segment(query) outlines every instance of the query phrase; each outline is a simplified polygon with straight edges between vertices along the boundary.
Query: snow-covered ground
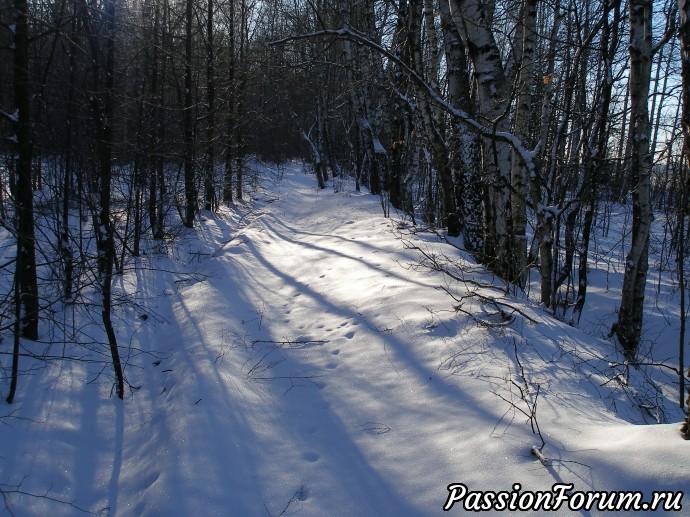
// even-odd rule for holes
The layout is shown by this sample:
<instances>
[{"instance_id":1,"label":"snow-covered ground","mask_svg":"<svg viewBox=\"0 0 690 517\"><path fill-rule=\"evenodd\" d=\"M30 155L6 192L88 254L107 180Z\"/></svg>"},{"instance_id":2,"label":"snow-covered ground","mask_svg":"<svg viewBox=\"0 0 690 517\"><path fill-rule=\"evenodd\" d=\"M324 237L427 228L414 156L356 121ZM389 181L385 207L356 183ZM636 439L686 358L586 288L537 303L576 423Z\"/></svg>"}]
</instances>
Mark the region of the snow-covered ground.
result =
<instances>
[{"instance_id":1,"label":"snow-covered ground","mask_svg":"<svg viewBox=\"0 0 690 517\"><path fill-rule=\"evenodd\" d=\"M500 285L459 250L432 233L415 232L399 218L383 218L378 197L355 192L347 182L339 192L317 190L313 178L296 163L266 178L249 203L204 214L197 226L164 247L156 243L117 280L116 325L130 387L123 403L112 396L111 371L100 362L99 347L56 343L49 350L83 360L32 362L25 357L16 404L0 406L0 515L80 515L82 510L112 516L328 516L442 515L451 484L464 484L469 491L506 491L521 497L527 490L550 491L555 484L573 484L574 491L642 491L646 502L655 490L682 492L682 515L690 515L690 443L680 439L675 376L662 366L626 372L612 343L600 337L613 318L620 274L593 266L591 294L580 330L561 324L530 300L502 296ZM656 347L650 357L675 365L677 313L671 293L648 299L647 339ZM428 267L432 261L466 279L463 285ZM544 465L530 453L543 442ZM570 512L564 504L557 515L590 515L584 510ZM78 325L91 336L96 325L85 320ZM450 508L450 514L465 514L462 500ZM607 250L593 261L615 256L613 245ZM670 422L658 425L643 425L652 419Z\"/></svg>"}]
</instances>

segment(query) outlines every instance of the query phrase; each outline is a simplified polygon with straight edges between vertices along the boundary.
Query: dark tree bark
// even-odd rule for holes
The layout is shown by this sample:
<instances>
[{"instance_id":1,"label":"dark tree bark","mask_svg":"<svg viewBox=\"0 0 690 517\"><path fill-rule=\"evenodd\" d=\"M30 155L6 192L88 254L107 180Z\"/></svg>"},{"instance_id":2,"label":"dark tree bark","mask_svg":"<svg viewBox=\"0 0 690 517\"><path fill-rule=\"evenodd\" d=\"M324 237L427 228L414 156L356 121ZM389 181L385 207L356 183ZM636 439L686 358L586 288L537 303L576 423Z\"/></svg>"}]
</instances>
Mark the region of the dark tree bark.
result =
<instances>
[{"instance_id":1,"label":"dark tree bark","mask_svg":"<svg viewBox=\"0 0 690 517\"><path fill-rule=\"evenodd\" d=\"M681 330L679 342L680 388L680 401L682 405L684 383L684 364L685 332L684 252L684 244L682 237L685 232L685 218L688 208L688 171L690 167L690 0L678 0L679 17L680 21L679 32L681 52L682 96L682 106L681 125L684 139L683 156L683 163L680 182L682 191L679 201L677 221L678 234L682 239L677 245L678 253L678 260L679 280L681 287ZM687 398L685 402L688 412L680 432L686 440L690 440L690 387L688 387ZM690 366L687 374L690 378Z\"/></svg>"},{"instance_id":2,"label":"dark tree bark","mask_svg":"<svg viewBox=\"0 0 690 517\"><path fill-rule=\"evenodd\" d=\"M228 6L227 24L228 26L228 81L226 101L227 104L225 146L224 145L225 157L222 199L225 204L233 203L233 139L235 119L235 29L235 1L231 0Z\"/></svg>"},{"instance_id":3,"label":"dark tree bark","mask_svg":"<svg viewBox=\"0 0 690 517\"><path fill-rule=\"evenodd\" d=\"M164 97L165 66L161 61L161 47L163 43L161 17L161 7L157 1L153 7L153 26L151 38L152 46L151 60L150 79L150 88L152 100L152 125L149 129L147 143L152 152L148 161L149 167L148 174L149 190L148 209L152 235L154 239L162 239L164 235L164 211L163 202L165 195L165 184L163 154L163 146L165 139L165 124L162 117ZM164 19L169 8L167 0L162 5Z\"/></svg>"},{"instance_id":4,"label":"dark tree bark","mask_svg":"<svg viewBox=\"0 0 690 517\"><path fill-rule=\"evenodd\" d=\"M116 253L111 215L111 192L114 98L116 20L116 0L105 0L103 15L105 33L103 38L106 50L103 52L91 21L91 12L85 0L81 1L81 9L86 33L92 53L93 83L93 90L90 95L93 117L96 122L96 156L98 186L94 187L98 194L90 204L93 215L93 222L97 251L97 264L101 290L102 305L101 312L102 320L107 337L114 371L117 398L124 399L124 377L116 337L111 320L112 304L112 284Z\"/></svg>"},{"instance_id":5,"label":"dark tree bark","mask_svg":"<svg viewBox=\"0 0 690 517\"><path fill-rule=\"evenodd\" d=\"M206 136L207 140L206 167L204 181L205 185L204 204L205 210L215 210L217 205L216 200L214 184L214 177L215 155L214 151L215 127L215 59L214 36L214 0L208 0L207 5L207 67L206 73L207 75L207 129Z\"/></svg>"},{"instance_id":6,"label":"dark tree bark","mask_svg":"<svg viewBox=\"0 0 690 517\"><path fill-rule=\"evenodd\" d=\"M112 304L112 281L116 250L110 210L111 198L111 177L114 103L116 8L115 0L106 0L105 6L106 28L106 39L105 87L103 95L103 114L98 146L100 157L99 163L100 169L100 213L98 217L97 238L97 245L99 249L99 256L102 260L102 318L108 339L116 381L116 396L122 400L124 396L124 381L117 341L111 320Z\"/></svg>"},{"instance_id":7,"label":"dark tree bark","mask_svg":"<svg viewBox=\"0 0 690 517\"><path fill-rule=\"evenodd\" d=\"M197 203L195 184L194 163L194 133L192 83L192 47L193 9L193 0L185 0L185 65L183 122L184 120L184 180L185 206L184 225L189 228L193 227L194 218L196 213Z\"/></svg>"},{"instance_id":8,"label":"dark tree bark","mask_svg":"<svg viewBox=\"0 0 690 517\"><path fill-rule=\"evenodd\" d=\"M612 64L615 53L618 47L620 19L621 15L620 0L606 1L604 3L604 10L601 41L601 54L603 66L603 77L597 109L595 124L590 141L585 150L584 163L585 174L578 203L584 205L584 210L581 235L581 241L579 246L578 287L572 315L571 324L578 325L585 304L588 282L588 266L590 239L596 207L600 197L598 192L600 177L605 166L609 131L608 117L612 97L613 81L613 73ZM613 19L609 21L610 12L613 12Z\"/></svg>"},{"instance_id":9,"label":"dark tree bark","mask_svg":"<svg viewBox=\"0 0 690 517\"><path fill-rule=\"evenodd\" d=\"M249 7L246 0L240 0L239 43L237 61L237 68L235 75L237 76L236 87L234 94L233 138L234 142L235 178L235 198L240 201L243 199L244 165L244 132L245 126L244 122L245 112L245 90L247 83L250 64L247 59L249 42L248 27Z\"/></svg>"},{"instance_id":10,"label":"dark tree bark","mask_svg":"<svg viewBox=\"0 0 690 517\"><path fill-rule=\"evenodd\" d=\"M31 115L31 94L29 72L29 56L28 9L26 0L15 0L15 21L16 25L14 37L14 76L15 102L17 110L16 121L16 137L17 147L16 174L17 179L15 201L17 236L17 255L21 262L17 275L19 285L22 308L21 335L32 340L38 339L39 309L35 251L33 196L32 183L32 167L33 151Z\"/></svg>"},{"instance_id":11,"label":"dark tree bark","mask_svg":"<svg viewBox=\"0 0 690 517\"><path fill-rule=\"evenodd\" d=\"M29 72L28 6L26 0L15 0L14 60L13 65L16 114L15 126L16 148L16 169L15 212L17 236L17 246L14 281L15 315L15 333L13 347L11 381L7 402L12 403L15 397L18 380L19 346L19 336L34 340L38 339L39 308L35 253L34 223L32 177L32 158L33 150L31 124L31 98Z\"/></svg>"}]
</instances>

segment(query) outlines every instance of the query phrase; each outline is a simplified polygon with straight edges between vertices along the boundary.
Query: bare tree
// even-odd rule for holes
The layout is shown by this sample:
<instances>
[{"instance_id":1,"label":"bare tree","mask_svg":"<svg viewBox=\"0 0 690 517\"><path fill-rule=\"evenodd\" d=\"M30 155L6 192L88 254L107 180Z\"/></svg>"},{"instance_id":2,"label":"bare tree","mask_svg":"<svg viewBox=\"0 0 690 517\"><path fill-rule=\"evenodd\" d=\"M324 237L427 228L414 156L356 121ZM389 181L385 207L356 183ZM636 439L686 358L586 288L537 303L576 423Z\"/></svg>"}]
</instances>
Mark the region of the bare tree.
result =
<instances>
[{"instance_id":1,"label":"bare tree","mask_svg":"<svg viewBox=\"0 0 690 517\"><path fill-rule=\"evenodd\" d=\"M114 266L116 255L113 222L111 218L111 198L113 130L115 69L115 49L117 21L117 11L116 0L106 0L100 15L104 26L103 38L99 38L92 22L92 14L85 0L81 4L81 11L87 37L92 54L92 80L91 107L96 126L96 146L94 160L98 172L97 185L90 187L96 193L89 202L93 218L93 227L96 238L97 262L101 293L101 313L103 325L107 336L115 377L117 398L124 398L124 377L115 333L112 323L112 289ZM100 40L104 40L105 48L101 48Z\"/></svg>"},{"instance_id":2,"label":"bare tree","mask_svg":"<svg viewBox=\"0 0 690 517\"><path fill-rule=\"evenodd\" d=\"M214 151L215 141L215 103L216 99L215 88L215 71L214 12L215 7L214 0L207 0L206 52L206 57L207 65L206 69L207 83L207 93L206 97L207 109L207 128L206 137L207 141L206 164L204 180L205 184L204 193L204 208L207 210L214 210L217 206L214 184L214 179L215 155Z\"/></svg>"},{"instance_id":3,"label":"bare tree","mask_svg":"<svg viewBox=\"0 0 690 517\"><path fill-rule=\"evenodd\" d=\"M194 120L192 63L193 57L193 38L194 0L185 0L185 18L184 91L183 95L184 99L183 115L184 125L184 182L185 204L184 225L189 228L193 228L193 223L197 208L197 198L195 185L194 148Z\"/></svg>"},{"instance_id":4,"label":"bare tree","mask_svg":"<svg viewBox=\"0 0 690 517\"><path fill-rule=\"evenodd\" d=\"M535 91L535 69L537 34L537 0L524 0L516 34L522 36L522 41L516 41L515 45L519 52L519 70L517 74L517 95L513 129L516 136L526 143L530 138L530 124L533 119L533 114ZM514 255L515 282L522 287L526 285L528 276L527 253L527 218L526 201L528 197L528 188L531 174L517 152L513 150L511 165L511 207L512 241L511 245Z\"/></svg>"},{"instance_id":5,"label":"bare tree","mask_svg":"<svg viewBox=\"0 0 690 517\"><path fill-rule=\"evenodd\" d=\"M415 84L417 107L423 132L432 157L432 163L437 171L440 187L442 226L447 227L450 236L460 236L460 219L456 212L455 201L455 192L450 160L450 154L440 126L440 113L437 106L433 105L428 97L418 84ZM418 0L410 0L409 5L409 29L408 36L413 66L419 76L424 77L424 68L422 53L422 23L423 3ZM429 45L433 52L438 52L435 34L433 27L433 18L426 15L424 27L426 34L433 35L428 37ZM438 68L432 60L427 81L430 87L438 92ZM428 12L428 8L423 11Z\"/></svg>"},{"instance_id":6,"label":"bare tree","mask_svg":"<svg viewBox=\"0 0 690 517\"><path fill-rule=\"evenodd\" d=\"M16 164L17 181L16 186L15 204L17 236L17 257L22 266L17 266L17 281L19 285L22 309L21 335L30 339L38 339L39 308L36 269L32 178L33 160L33 150L31 112L31 87L29 71L29 43L28 8L26 0L15 0L14 63L14 82L16 113L14 117L15 124L17 157Z\"/></svg>"},{"instance_id":7,"label":"bare tree","mask_svg":"<svg viewBox=\"0 0 690 517\"><path fill-rule=\"evenodd\" d=\"M15 332L13 348L12 375L10 388L7 398L7 403L12 403L16 392L18 373L20 335L33 340L38 339L38 291L36 271L32 178L31 95L29 73L29 47L28 6L26 0L15 0L14 5L15 16L13 45L14 60L13 64L15 101L16 109L15 115L5 115L14 123L17 157L16 162L17 180L15 198L15 209L17 246L14 281L15 325Z\"/></svg>"}]
</instances>

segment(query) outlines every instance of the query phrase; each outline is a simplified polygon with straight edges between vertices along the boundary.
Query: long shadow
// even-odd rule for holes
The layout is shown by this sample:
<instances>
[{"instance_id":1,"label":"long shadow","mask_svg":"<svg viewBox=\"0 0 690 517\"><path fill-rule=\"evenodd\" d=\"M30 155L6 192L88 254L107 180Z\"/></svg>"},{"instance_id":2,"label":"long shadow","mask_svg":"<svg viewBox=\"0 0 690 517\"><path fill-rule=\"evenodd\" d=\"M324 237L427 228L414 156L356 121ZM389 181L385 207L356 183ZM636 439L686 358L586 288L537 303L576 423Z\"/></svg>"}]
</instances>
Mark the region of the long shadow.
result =
<instances>
[{"instance_id":1,"label":"long shadow","mask_svg":"<svg viewBox=\"0 0 690 517\"><path fill-rule=\"evenodd\" d=\"M254 393L242 393L236 386L251 386L252 380L241 378L243 349L229 347L218 334L223 330L216 322L245 331L251 338L283 339L284 328L278 318L264 317L258 303L274 301L281 294L269 292L273 280L302 294L321 311L377 329L374 319L316 290L272 262L250 238L242 242L246 252L231 262L211 259L204 266L214 268L218 280L183 287L171 310L174 315L162 336L158 336L172 353L170 360L151 370L152 380L143 393L135 395L150 412L164 404L160 419L150 424L155 433L137 454L151 462L165 454L159 468L167 467L169 471L156 473L144 485L143 493L131 510L135 513L158 513L175 510L178 515L213 509L228 515L278 514L319 507L318 496L341 502L344 515L350 507L374 515L408 515L437 512L414 504L414 494L404 493L406 486L383 474L387 470L368 456L353 422L347 422L348 410L358 403L320 383L306 381L277 397L259 383L257 391L265 394L267 404L276 404L275 414L257 422L254 412L245 412L248 405L256 402ZM451 408L458 416L466 415L483 422L485 428L500 419L500 408L483 406L475 394L463 391L449 378L439 378L437 370L425 366L415 354L415 345L397 333L377 333L371 342L353 341L351 346L383 347L393 367L405 371L410 383L430 392L437 408ZM260 223L278 239L312 252L354 261L376 270L382 269L362 258L293 238L296 234L353 241L337 236L302 233L275 219L262 218ZM300 357L300 350L278 350L282 363L274 370L276 383L298 371L326 376ZM360 375L351 380L363 397L377 398L381 392L376 380ZM154 492L167 489L187 493L183 507L169 508ZM403 422L407 410L433 418L430 410L410 403L393 412ZM213 439L212 448L192 448L199 456L191 458L184 444ZM385 270L402 281L430 289L428 284ZM203 295L205 313L201 315L190 297ZM173 455L181 455L185 470L171 468ZM157 329L152 325L145 330L153 341ZM356 242L369 250L379 250L374 244ZM251 500L251 494L262 493L262 501ZM385 450L385 456L394 459L398 452ZM443 487L439 487L439 510L443 500ZM267 473L281 474L274 482ZM279 465L266 465L268 457ZM160 446L172 449L161 453ZM225 441L217 438L229 434Z\"/></svg>"},{"instance_id":2,"label":"long shadow","mask_svg":"<svg viewBox=\"0 0 690 517\"><path fill-rule=\"evenodd\" d=\"M224 429L233 430L242 429L237 439L247 441L239 446L247 452L244 463L244 474L250 482L242 489L236 485L237 476L225 471L217 458L223 458L230 463L238 463L232 449L217 452L219 456L209 460L206 467L214 473L209 477L224 487L229 479L234 480L230 490L241 492L235 497L228 496L224 504L232 504L231 515L255 515L264 506L276 515L289 506L308 504L312 492L320 493L317 487L329 483L336 492L328 497L338 498L342 504L347 504L348 499L373 500L371 493L377 494L375 507L370 509L373 515L400 515L400 508L389 505L391 495L397 492L395 486L387 482L373 469L368 466L367 460L345 431L345 426L334 414L326 409L319 411L315 420L328 431L325 442L300 435L290 430L290 416L304 411L302 405L312 408L327 408L328 404L317 386L311 384L301 391L302 398L299 402L288 396L278 399L284 407L279 413L285 415L271 434L259 436L253 433L252 423L228 418L217 418L217 412L203 413L197 417L211 422L202 427L220 432ZM222 394L207 402L203 401L201 408L220 403L224 414L239 414L237 407L243 403L229 385L230 380L222 373L238 374L217 361L219 352L217 346L203 340L195 350L185 345L178 353L180 363L192 374L200 395L217 392L220 384ZM256 447L275 448L274 460L290 458L291 454L281 451L281 441L285 442L284 446L303 450L295 459L304 463L304 468L283 477L294 478L287 494L284 487L274 485L256 470L267 468L257 462L271 456L264 451L252 449ZM253 319L251 295L246 294L247 283L241 282L231 286L225 283L223 290L217 290L208 298L213 300L213 306L235 308L243 321ZM198 316L186 305L183 298L179 304L180 311L177 326L184 335L204 335L197 325ZM302 367L287 355L280 368L295 372ZM317 466L322 461L334 466L346 465L342 470L328 470L328 480L324 479L325 471ZM263 501L247 501L242 492L253 493L258 489L263 495ZM213 497L207 487L200 487L199 500L208 500ZM270 338L278 329L267 327L271 323L265 320L262 333ZM320 475L320 479L303 479L315 465ZM338 450L327 450L325 445L336 440L339 445ZM280 469L286 473L296 468L287 463ZM190 503L190 510L197 511L205 505L197 501L195 509ZM186 484L190 480L178 479L179 484ZM283 491L283 500L274 499ZM297 499L290 497L299 492ZM202 364L211 368L200 368Z\"/></svg>"},{"instance_id":3,"label":"long shadow","mask_svg":"<svg viewBox=\"0 0 690 517\"><path fill-rule=\"evenodd\" d=\"M115 420L114 425L115 431L115 435L113 443L113 456L111 473L108 488L108 498L110 515L118 515L118 503L120 476L122 468L122 464L124 443L124 402L114 397L113 402L115 406Z\"/></svg>"},{"instance_id":4,"label":"long shadow","mask_svg":"<svg viewBox=\"0 0 690 517\"><path fill-rule=\"evenodd\" d=\"M275 276L280 278L285 284L290 285L296 290L312 298L318 307L324 307L326 311L332 314L337 314L347 319L358 320L364 323L371 329L375 329L376 325L368 320L364 315L335 304L306 284L300 282L293 277L279 269L264 257L250 240L244 244L250 251L252 256L263 266ZM418 379L428 379L429 374L436 375L437 371L424 368L410 353L411 345L400 340L394 334L386 333L382 339L386 344L394 347L398 354L398 358L403 361L410 370L415 372ZM364 260L352 257L341 252L294 240L282 234L276 233L280 238L297 245L335 255L351 260L358 261L369 267L374 267ZM445 395L457 402L457 386L443 383ZM398 276L398 278L429 289L429 284L419 282L411 280L406 277ZM496 415L487 412L486 414L493 417ZM480 412L484 412L483 408L477 407Z\"/></svg>"},{"instance_id":5,"label":"long shadow","mask_svg":"<svg viewBox=\"0 0 690 517\"><path fill-rule=\"evenodd\" d=\"M375 324L369 321L366 315L334 303L327 297L283 271L265 257L250 239L244 243L249 255L266 271L272 276L279 278L282 284L290 286L295 290L310 298L315 305L331 315L336 315L345 319L362 322L371 328L375 328ZM442 380L435 379L432 390L436 391L435 399L440 399L439 406L452 407L463 406L463 410L486 422L497 422L500 416L494 408L487 408L472 399L470 395L460 392L458 387L448 379ZM413 345L394 334L380 334L381 346L386 346L388 354L394 354L394 360L400 364L400 370L404 370L420 384L429 384L427 379L431 376L437 377L437 371L424 367L412 353ZM366 265L366 261L355 259L340 252L293 240L282 236L286 240L315 251L328 253L353 260L358 260ZM356 381L375 397L376 389L372 382L359 377ZM303 367L295 358L295 354L290 355L290 364L297 372ZM428 288L427 284L418 284ZM374 346L375 342L367 345Z\"/></svg>"},{"instance_id":6,"label":"long shadow","mask_svg":"<svg viewBox=\"0 0 690 517\"><path fill-rule=\"evenodd\" d=\"M359 262L372 269L380 271L385 271L387 275L409 283L421 286L428 287L428 284L415 280L409 276L405 276L388 269L384 269L379 266L360 257L356 257L342 252L336 249L323 247L307 242L295 239L276 229L264 219L262 223L265 227L275 235L277 239L302 247L340 257L344 259ZM304 232L294 231L288 226L274 218L274 220L278 225L282 225L292 233L302 233L315 236L321 238L329 238L342 239L352 245L353 242L359 246L369 248L377 252L383 251L381 249L370 244L351 240L329 234L311 234Z\"/></svg>"},{"instance_id":7,"label":"long shadow","mask_svg":"<svg viewBox=\"0 0 690 517\"><path fill-rule=\"evenodd\" d=\"M74 360L35 364L52 371L39 374L32 372L34 359L25 358L22 365L31 369L22 372L19 396L11 413L18 420L4 419L1 434L4 444L16 442L10 447L13 453L2 457L0 484L17 487L35 496L23 496L21 506L16 506L11 494L6 502L8 510L31 515L54 510L63 515L70 505L91 511L101 510L108 502L107 488L93 483L104 465L109 465L116 451L112 449L112 437L109 428L100 425L100 419L112 417L109 405L102 400L98 384L103 381L88 383L87 379L93 380L102 372L97 365L90 363L88 354L83 350L78 350L82 361ZM22 422L24 404L30 404L33 412L36 404L41 406L40 421ZM72 344L67 348L68 354L74 355L76 345ZM6 506L0 501L0 515Z\"/></svg>"}]
</instances>

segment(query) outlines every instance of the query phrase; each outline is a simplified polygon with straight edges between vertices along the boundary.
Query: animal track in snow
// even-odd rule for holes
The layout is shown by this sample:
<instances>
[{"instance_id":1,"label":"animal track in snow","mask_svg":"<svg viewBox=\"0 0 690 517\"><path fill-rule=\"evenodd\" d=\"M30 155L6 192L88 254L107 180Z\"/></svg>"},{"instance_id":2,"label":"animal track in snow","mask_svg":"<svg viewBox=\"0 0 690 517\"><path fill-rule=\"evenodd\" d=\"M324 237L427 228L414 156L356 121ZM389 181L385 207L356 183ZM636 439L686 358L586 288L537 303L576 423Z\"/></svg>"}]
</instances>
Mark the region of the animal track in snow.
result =
<instances>
[{"instance_id":1,"label":"animal track in snow","mask_svg":"<svg viewBox=\"0 0 690 517\"><path fill-rule=\"evenodd\" d=\"M160 476L159 472L155 471L149 475L143 480L142 485L144 486L144 490L148 489L149 488L158 480Z\"/></svg>"},{"instance_id":2,"label":"animal track in snow","mask_svg":"<svg viewBox=\"0 0 690 517\"><path fill-rule=\"evenodd\" d=\"M312 463L317 461L320 459L320 455L317 452L313 451L307 451L302 454L302 459L305 459L304 460Z\"/></svg>"}]
</instances>

